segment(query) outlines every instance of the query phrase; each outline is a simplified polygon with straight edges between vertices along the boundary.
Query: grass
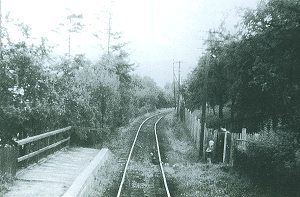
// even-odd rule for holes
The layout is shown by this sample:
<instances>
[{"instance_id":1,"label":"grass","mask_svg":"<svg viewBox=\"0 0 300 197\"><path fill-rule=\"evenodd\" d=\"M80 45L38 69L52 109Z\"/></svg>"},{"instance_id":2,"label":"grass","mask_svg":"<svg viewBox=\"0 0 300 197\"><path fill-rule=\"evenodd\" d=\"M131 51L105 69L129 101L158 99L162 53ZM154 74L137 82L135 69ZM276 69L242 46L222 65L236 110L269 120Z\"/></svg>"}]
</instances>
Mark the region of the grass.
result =
<instances>
[{"instance_id":1,"label":"grass","mask_svg":"<svg viewBox=\"0 0 300 197\"><path fill-rule=\"evenodd\" d=\"M131 124L125 127L118 128L115 132L108 136L107 140L102 143L99 147L96 145L93 147L98 148L102 148L106 147L114 154L113 158L103 167L99 173L99 177L101 177L100 184L93 188L93 189L89 196L109 196L116 193L116 191L109 191L112 185L116 184L116 180L117 182L121 173L124 167L123 164L118 162L118 159L124 157L124 153L128 154L135 134L137 125L139 125L145 116L149 116L149 114L144 114L146 115L131 120Z\"/></svg>"},{"instance_id":2,"label":"grass","mask_svg":"<svg viewBox=\"0 0 300 197\"><path fill-rule=\"evenodd\" d=\"M198 162L198 154L196 149L186 128L182 123L178 123L172 114L167 116L159 126L159 136L161 149L164 157L163 161L168 183L170 187L171 196L174 197L178 196L183 197L249 197L255 196L264 197L272 197L271 193L268 188L263 188L255 185L246 177L234 171L231 167L220 164L216 164L210 165ZM114 136L111 136L111 140L104 143L104 147L108 147L113 152L115 156L103 170L101 177L103 177L99 186L89 195L94 196L112 196L116 191L109 191L120 176L120 172L124 166L117 162L121 155L125 153L130 146L134 132L130 132L139 122L142 118L135 120L132 124L127 127L119 129ZM130 168L139 169L141 176L148 177L152 176L153 167L146 164L133 162ZM140 187L146 187L144 184Z\"/></svg>"},{"instance_id":3,"label":"grass","mask_svg":"<svg viewBox=\"0 0 300 197\"><path fill-rule=\"evenodd\" d=\"M176 193L176 196L205 196L209 197L228 196L256 196L267 197L271 195L264 194L264 191L255 187L248 179L237 174L228 169L222 165L209 165L198 163L182 165L177 166L175 170L171 171L167 171L168 177L172 177L173 180L176 180L177 186L175 193Z\"/></svg>"},{"instance_id":4,"label":"grass","mask_svg":"<svg viewBox=\"0 0 300 197\"><path fill-rule=\"evenodd\" d=\"M105 166L98 171L98 174L97 174L100 179L99 183L96 188L95 186L93 189L93 190L87 195L92 197L97 196L104 196L105 190L107 188L112 184L115 178L115 175L121 170L121 166L119 165L118 164L117 159L114 155L106 164Z\"/></svg>"},{"instance_id":5,"label":"grass","mask_svg":"<svg viewBox=\"0 0 300 197\"><path fill-rule=\"evenodd\" d=\"M163 124L168 126L166 126L164 135L167 139L168 143L165 143L169 146L163 148L168 152L166 153L168 160L168 165L165 166L165 170L167 174L167 179L177 186L171 192L174 196L178 196L203 197L201 196L212 197L224 196L233 197L237 196L248 197L253 196L268 197L272 196L267 188L262 188L254 185L248 178L237 173L231 167L221 164L216 164L210 165L197 162L197 152L190 137L188 132L183 124L177 122L173 115L168 115L167 120L168 124Z\"/></svg>"},{"instance_id":6,"label":"grass","mask_svg":"<svg viewBox=\"0 0 300 197\"><path fill-rule=\"evenodd\" d=\"M0 172L0 196L3 196L4 194L8 189L11 185L13 181L13 177L11 175L5 174L1 174Z\"/></svg>"}]
</instances>

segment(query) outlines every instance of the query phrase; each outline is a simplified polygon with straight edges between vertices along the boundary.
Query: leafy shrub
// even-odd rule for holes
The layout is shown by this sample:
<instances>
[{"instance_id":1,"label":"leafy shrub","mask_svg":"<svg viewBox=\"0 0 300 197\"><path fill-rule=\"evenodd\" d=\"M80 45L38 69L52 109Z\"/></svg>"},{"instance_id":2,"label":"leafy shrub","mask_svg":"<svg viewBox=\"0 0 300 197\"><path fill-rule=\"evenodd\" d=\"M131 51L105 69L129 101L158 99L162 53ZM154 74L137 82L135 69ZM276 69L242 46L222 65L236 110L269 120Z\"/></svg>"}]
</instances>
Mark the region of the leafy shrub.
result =
<instances>
[{"instance_id":1,"label":"leafy shrub","mask_svg":"<svg viewBox=\"0 0 300 197\"><path fill-rule=\"evenodd\" d=\"M99 128L95 129L83 128L75 128L75 130L71 135L71 139L72 145L77 145L87 147L91 147L97 144L102 144L105 139L108 135L110 130L109 128Z\"/></svg>"},{"instance_id":2,"label":"leafy shrub","mask_svg":"<svg viewBox=\"0 0 300 197\"><path fill-rule=\"evenodd\" d=\"M252 140L248 142L246 150L242 150L238 149L235 150L235 167L241 171L249 175L255 182L268 186L272 186L278 189L288 189L294 192L298 186L300 180L299 167L295 164L297 164L296 153L299 148L299 143L295 139L296 136L293 133L285 132L277 130L277 131L266 132L260 135L259 139Z\"/></svg>"},{"instance_id":3,"label":"leafy shrub","mask_svg":"<svg viewBox=\"0 0 300 197\"><path fill-rule=\"evenodd\" d=\"M5 191L6 192L13 181L13 177L11 175L7 174L2 174L0 171L0 196L4 195Z\"/></svg>"},{"instance_id":4,"label":"leafy shrub","mask_svg":"<svg viewBox=\"0 0 300 197\"><path fill-rule=\"evenodd\" d=\"M146 105L138 109L137 108L137 112L136 116L151 112L155 110L156 109L155 106L149 105L151 104L146 104Z\"/></svg>"}]
</instances>

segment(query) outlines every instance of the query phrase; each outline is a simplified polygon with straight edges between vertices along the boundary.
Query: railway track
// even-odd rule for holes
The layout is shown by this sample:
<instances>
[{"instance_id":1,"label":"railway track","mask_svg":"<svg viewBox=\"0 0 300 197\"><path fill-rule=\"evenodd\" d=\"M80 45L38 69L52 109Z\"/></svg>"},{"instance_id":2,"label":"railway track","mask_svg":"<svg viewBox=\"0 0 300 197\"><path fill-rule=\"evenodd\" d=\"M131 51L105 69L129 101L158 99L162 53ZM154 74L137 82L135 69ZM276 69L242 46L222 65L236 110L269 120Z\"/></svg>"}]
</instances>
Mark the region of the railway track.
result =
<instances>
[{"instance_id":1,"label":"railway track","mask_svg":"<svg viewBox=\"0 0 300 197\"><path fill-rule=\"evenodd\" d=\"M139 126L136 132L135 137L130 150L127 158L120 158L120 162L124 162L124 167L123 171L120 176L118 184L114 185L115 189L112 190L118 191L116 197L126 197L130 196L131 197L135 196L140 197L146 196L157 197L169 197L170 195L168 184L164 171L160 153L159 144L159 140L157 136L157 126L159 122L163 117L163 114L157 114L144 120Z\"/></svg>"}]
</instances>

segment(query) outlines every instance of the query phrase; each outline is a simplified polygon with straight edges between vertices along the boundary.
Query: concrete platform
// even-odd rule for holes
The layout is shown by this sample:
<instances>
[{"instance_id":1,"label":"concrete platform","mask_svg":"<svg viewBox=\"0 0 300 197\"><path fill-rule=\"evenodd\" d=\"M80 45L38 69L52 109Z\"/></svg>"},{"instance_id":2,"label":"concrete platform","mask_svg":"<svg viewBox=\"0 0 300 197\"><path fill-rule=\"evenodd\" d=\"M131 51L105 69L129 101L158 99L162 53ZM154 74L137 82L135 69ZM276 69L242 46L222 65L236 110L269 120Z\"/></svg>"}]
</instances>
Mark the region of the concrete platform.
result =
<instances>
[{"instance_id":1,"label":"concrete platform","mask_svg":"<svg viewBox=\"0 0 300 197\"><path fill-rule=\"evenodd\" d=\"M46 159L42 162L38 163L18 172L17 175L17 179L12 187L11 187L9 192L4 195L6 197L56 197L61 196L65 193L75 180L77 176L81 174L99 152L100 150L96 149L82 148L69 148L69 149L60 151L52 155Z\"/></svg>"}]
</instances>

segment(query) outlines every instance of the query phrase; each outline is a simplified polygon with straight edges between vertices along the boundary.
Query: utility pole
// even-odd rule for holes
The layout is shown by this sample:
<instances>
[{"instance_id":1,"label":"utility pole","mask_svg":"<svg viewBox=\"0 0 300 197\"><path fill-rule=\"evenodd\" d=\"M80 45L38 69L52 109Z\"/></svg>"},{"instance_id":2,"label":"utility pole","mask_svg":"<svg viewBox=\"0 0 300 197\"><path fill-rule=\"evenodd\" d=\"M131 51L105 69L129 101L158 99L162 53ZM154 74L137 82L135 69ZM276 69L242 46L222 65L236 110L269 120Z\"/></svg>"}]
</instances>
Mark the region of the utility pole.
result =
<instances>
[{"instance_id":1,"label":"utility pole","mask_svg":"<svg viewBox=\"0 0 300 197\"><path fill-rule=\"evenodd\" d=\"M69 26L70 30L69 28L68 42L68 57L70 61L71 51L71 30L72 32L71 28L72 20L70 16L69 18L69 22L70 28Z\"/></svg>"},{"instance_id":2,"label":"utility pole","mask_svg":"<svg viewBox=\"0 0 300 197\"><path fill-rule=\"evenodd\" d=\"M178 117L180 117L180 96L181 90L180 92L181 86L181 79L180 74L181 70L180 65L181 67L181 61L177 61L175 62L173 59L173 81L174 95L174 99L175 109ZM177 87L178 85L177 96L176 93L176 83L175 76L176 78L175 71L175 63L179 63L178 64L178 72Z\"/></svg>"},{"instance_id":3,"label":"utility pole","mask_svg":"<svg viewBox=\"0 0 300 197\"><path fill-rule=\"evenodd\" d=\"M179 89L180 91L180 84L181 86L180 81L180 69L181 61L178 62L179 66L178 74L179 78L178 76L179 80L178 78Z\"/></svg>"},{"instance_id":4,"label":"utility pole","mask_svg":"<svg viewBox=\"0 0 300 197\"><path fill-rule=\"evenodd\" d=\"M83 24L78 21L79 22L75 23L73 22L77 22L75 21L83 18L82 14L72 14L71 12L71 14L67 16L67 19L69 23L68 32L68 57L70 61L71 55L71 34L73 33L77 33L81 30L83 29Z\"/></svg>"},{"instance_id":5,"label":"utility pole","mask_svg":"<svg viewBox=\"0 0 300 197\"><path fill-rule=\"evenodd\" d=\"M174 59L173 62L173 84L174 98L174 107L176 111L176 91L175 76L175 72L174 63Z\"/></svg>"},{"instance_id":6,"label":"utility pole","mask_svg":"<svg viewBox=\"0 0 300 197\"><path fill-rule=\"evenodd\" d=\"M178 61L178 108L177 109L178 113L178 117L180 117L180 92L181 94L180 87L181 89L180 84L180 63L182 62Z\"/></svg>"},{"instance_id":7,"label":"utility pole","mask_svg":"<svg viewBox=\"0 0 300 197\"><path fill-rule=\"evenodd\" d=\"M174 66L175 68L175 63L178 63L178 81L177 79L178 84L178 88L177 95L176 94L176 90L175 86L176 82L174 81L173 80L174 86L174 97L175 107L177 114L178 118L179 117L180 107L180 87L181 89L180 85L181 87L180 71L181 61L174 62L174 59L173 61L173 75L175 78L175 71ZM176 98L177 96L177 100L176 102Z\"/></svg>"},{"instance_id":8,"label":"utility pole","mask_svg":"<svg viewBox=\"0 0 300 197\"><path fill-rule=\"evenodd\" d=\"M206 57L205 64L203 65L205 70L204 81L204 96L203 100L201 104L201 119L200 138L200 143L199 156L199 160L203 159L205 155L205 150L204 145L205 147L204 140L204 132L206 124L206 109L208 89L208 81L207 83L208 77L208 70L207 68L209 64L209 59L210 58Z\"/></svg>"},{"instance_id":9,"label":"utility pole","mask_svg":"<svg viewBox=\"0 0 300 197\"><path fill-rule=\"evenodd\" d=\"M0 0L0 60L4 59L3 58L3 54L2 51L3 47L2 40L2 1Z\"/></svg>"},{"instance_id":10,"label":"utility pole","mask_svg":"<svg viewBox=\"0 0 300 197\"><path fill-rule=\"evenodd\" d=\"M109 16L108 27L108 36L107 51L108 56L110 53L110 46L111 32L111 12L109 12Z\"/></svg>"}]
</instances>

